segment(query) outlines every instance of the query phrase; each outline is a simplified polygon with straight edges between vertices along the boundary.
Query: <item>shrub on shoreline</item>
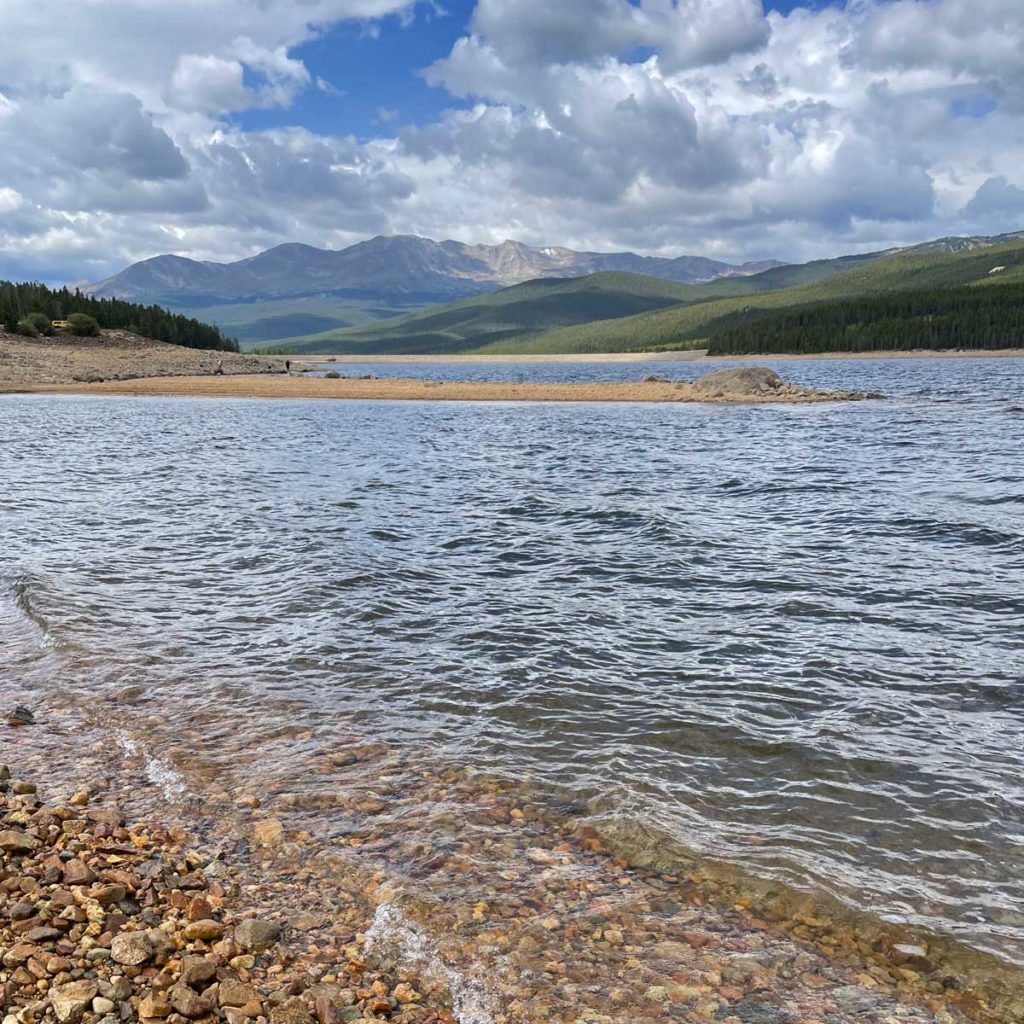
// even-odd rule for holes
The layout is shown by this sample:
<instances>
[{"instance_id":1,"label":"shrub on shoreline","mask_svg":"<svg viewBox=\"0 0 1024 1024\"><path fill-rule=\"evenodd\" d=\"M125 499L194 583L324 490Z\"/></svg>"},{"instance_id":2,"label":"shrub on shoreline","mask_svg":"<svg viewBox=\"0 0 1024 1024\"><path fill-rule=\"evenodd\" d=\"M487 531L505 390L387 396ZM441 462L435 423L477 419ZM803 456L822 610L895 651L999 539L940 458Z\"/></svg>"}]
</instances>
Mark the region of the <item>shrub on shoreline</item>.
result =
<instances>
[{"instance_id":1,"label":"shrub on shoreline","mask_svg":"<svg viewBox=\"0 0 1024 1024\"><path fill-rule=\"evenodd\" d=\"M85 313L72 313L67 320L69 330L76 336L87 337L91 337L98 336L100 332L99 324L95 318Z\"/></svg>"}]
</instances>

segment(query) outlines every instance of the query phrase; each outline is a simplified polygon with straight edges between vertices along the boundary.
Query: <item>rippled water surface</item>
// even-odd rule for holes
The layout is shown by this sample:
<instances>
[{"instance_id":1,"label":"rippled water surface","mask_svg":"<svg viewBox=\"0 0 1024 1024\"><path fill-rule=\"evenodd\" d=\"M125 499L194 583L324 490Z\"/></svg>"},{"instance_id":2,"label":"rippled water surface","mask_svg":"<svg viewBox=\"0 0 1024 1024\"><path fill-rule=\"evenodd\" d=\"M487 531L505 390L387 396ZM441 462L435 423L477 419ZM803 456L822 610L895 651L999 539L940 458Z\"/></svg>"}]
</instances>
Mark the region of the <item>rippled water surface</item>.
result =
<instances>
[{"instance_id":1,"label":"rippled water surface","mask_svg":"<svg viewBox=\"0 0 1024 1024\"><path fill-rule=\"evenodd\" d=\"M324 757L363 737L421 757L477 765L566 795L585 813L639 836L668 836L697 851L947 933L1021 963L1024 959L1024 360L931 360L780 363L783 374L801 383L885 391L890 401L792 407L321 402L23 396L0 398L0 633L8 674L25 686L97 702L131 684L149 694L143 704L118 704L116 727L146 739L160 755L213 780L235 777L314 791ZM486 379L632 379L651 373L684 378L696 369L680 364L338 367L344 373Z\"/></svg>"}]
</instances>

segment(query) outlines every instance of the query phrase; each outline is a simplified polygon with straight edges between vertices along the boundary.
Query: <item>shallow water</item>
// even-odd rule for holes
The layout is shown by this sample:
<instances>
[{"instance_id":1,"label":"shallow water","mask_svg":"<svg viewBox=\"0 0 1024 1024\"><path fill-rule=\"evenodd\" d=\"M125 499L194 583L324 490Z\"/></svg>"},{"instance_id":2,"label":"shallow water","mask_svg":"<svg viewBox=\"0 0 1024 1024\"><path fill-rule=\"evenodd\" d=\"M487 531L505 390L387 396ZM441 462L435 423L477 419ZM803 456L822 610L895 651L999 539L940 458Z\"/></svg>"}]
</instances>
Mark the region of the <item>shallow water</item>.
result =
<instances>
[{"instance_id":1,"label":"shallow water","mask_svg":"<svg viewBox=\"0 0 1024 1024\"><path fill-rule=\"evenodd\" d=\"M289 796L311 831L344 836L346 819L323 795L344 784L403 792L398 819L427 831L456 810L416 807L413 764L470 764L541 787L649 849L654 835L803 887L818 887L879 915L924 925L1024 965L1024 360L933 360L779 363L786 378L810 385L886 391L889 402L789 407L300 402L28 396L0 398L0 629L10 682L84 703L131 749L148 749L150 782L178 801L185 772L190 793L244 786ZM688 363L339 367L339 372L459 379L626 379L692 376ZM345 751L372 740L400 753L390 776L343 780ZM129 685L143 688L140 699L108 701Z\"/></svg>"}]
</instances>

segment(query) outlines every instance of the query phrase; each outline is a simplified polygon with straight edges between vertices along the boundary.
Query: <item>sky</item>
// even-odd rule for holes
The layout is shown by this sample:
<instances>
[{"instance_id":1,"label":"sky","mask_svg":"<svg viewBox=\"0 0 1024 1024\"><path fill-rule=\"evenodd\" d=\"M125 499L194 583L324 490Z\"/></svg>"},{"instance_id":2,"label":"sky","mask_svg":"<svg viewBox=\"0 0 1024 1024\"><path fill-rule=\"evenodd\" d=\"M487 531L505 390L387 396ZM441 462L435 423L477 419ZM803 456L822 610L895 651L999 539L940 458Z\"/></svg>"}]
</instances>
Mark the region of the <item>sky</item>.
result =
<instances>
[{"instance_id":1,"label":"sky","mask_svg":"<svg viewBox=\"0 0 1024 1024\"><path fill-rule=\"evenodd\" d=\"M1024 227L1024 0L45 0L0 0L0 277L65 282L96 281L137 260L168 252L203 260L230 261L290 240L336 249L375 235L401 233L492 244L507 239L596 251L800 261L962 234L996 234Z\"/></svg>"}]
</instances>

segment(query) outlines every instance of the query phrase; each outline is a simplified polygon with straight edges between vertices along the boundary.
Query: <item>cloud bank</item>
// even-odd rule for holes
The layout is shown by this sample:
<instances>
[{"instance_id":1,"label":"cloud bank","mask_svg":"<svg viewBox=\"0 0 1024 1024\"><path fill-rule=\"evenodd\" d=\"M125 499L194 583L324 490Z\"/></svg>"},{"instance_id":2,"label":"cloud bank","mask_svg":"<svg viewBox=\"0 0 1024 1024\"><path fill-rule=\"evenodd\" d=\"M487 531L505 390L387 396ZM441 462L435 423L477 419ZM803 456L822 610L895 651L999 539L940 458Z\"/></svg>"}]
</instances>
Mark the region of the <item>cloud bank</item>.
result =
<instances>
[{"instance_id":1,"label":"cloud bank","mask_svg":"<svg viewBox=\"0 0 1024 1024\"><path fill-rule=\"evenodd\" d=\"M687 251L722 257L803 259L957 233L996 233L1024 227L1024 6L1017 0L853 0L841 7L767 14L757 0L480 0L451 51L417 74L446 97L449 109L426 123L408 122L400 109L378 119L375 137L321 133L302 123L300 99L310 91L332 96L335 87L308 67L298 51L334 26L400 17L412 32L431 7L403 0L4 0L0 41L0 274L78 280L99 278L131 261L168 251L203 259L236 259L287 239L338 247L375 233L406 232L484 242L514 237L531 243L676 254ZM245 131L238 118L245 111L275 112L274 127Z\"/></svg>"}]
</instances>

